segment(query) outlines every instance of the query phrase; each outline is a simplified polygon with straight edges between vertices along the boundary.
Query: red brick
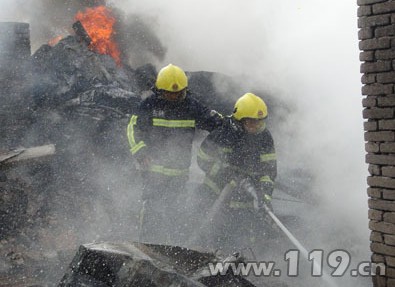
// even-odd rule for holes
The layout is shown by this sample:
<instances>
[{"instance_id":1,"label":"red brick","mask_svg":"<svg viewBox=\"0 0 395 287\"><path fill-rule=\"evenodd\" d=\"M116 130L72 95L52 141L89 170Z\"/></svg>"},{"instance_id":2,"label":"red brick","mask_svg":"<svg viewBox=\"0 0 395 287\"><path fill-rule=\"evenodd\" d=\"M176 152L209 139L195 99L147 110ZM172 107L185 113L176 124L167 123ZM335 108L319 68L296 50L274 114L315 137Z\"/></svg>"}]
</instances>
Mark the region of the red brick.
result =
<instances>
[{"instance_id":1,"label":"red brick","mask_svg":"<svg viewBox=\"0 0 395 287\"><path fill-rule=\"evenodd\" d=\"M391 188L395 188L395 179L387 177L379 176L368 176L367 181L368 185L372 187L378 187ZM393 204L393 210L395 210L395 204ZM384 201L383 204L388 202Z\"/></svg>"},{"instance_id":2,"label":"red brick","mask_svg":"<svg viewBox=\"0 0 395 287\"><path fill-rule=\"evenodd\" d=\"M395 213L393 212L384 212L383 215L383 221L386 222L391 223L395 223Z\"/></svg>"},{"instance_id":3,"label":"red brick","mask_svg":"<svg viewBox=\"0 0 395 287\"><path fill-rule=\"evenodd\" d=\"M385 271L385 275L388 279L388 277L393 278L395 278L395 268L391 268L387 266L386 270ZM387 282L387 287L389 287L388 280Z\"/></svg>"},{"instance_id":4,"label":"red brick","mask_svg":"<svg viewBox=\"0 0 395 287\"><path fill-rule=\"evenodd\" d=\"M385 261L385 257L382 255L376 254L372 254L371 259L372 262L375 263L384 263Z\"/></svg>"},{"instance_id":5,"label":"red brick","mask_svg":"<svg viewBox=\"0 0 395 287\"><path fill-rule=\"evenodd\" d=\"M378 62L368 63L362 63L360 68L360 72L363 73L370 73L387 72L391 70L392 69L392 65L391 61L376 61Z\"/></svg>"},{"instance_id":6,"label":"red brick","mask_svg":"<svg viewBox=\"0 0 395 287\"><path fill-rule=\"evenodd\" d=\"M373 5L372 9L374 14L380 14L394 12L395 10L395 2L391 1L388 2L379 4L377 4Z\"/></svg>"},{"instance_id":7,"label":"red brick","mask_svg":"<svg viewBox=\"0 0 395 287\"><path fill-rule=\"evenodd\" d=\"M364 124L364 131L377 131L378 127L378 125L377 121L365 121Z\"/></svg>"},{"instance_id":8,"label":"red brick","mask_svg":"<svg viewBox=\"0 0 395 287\"><path fill-rule=\"evenodd\" d=\"M387 234L395 234L395 225L391 223L387 223L382 221L370 220L369 222L369 226L370 230ZM392 254L387 254L390 255ZM394 254L395 256L395 253Z\"/></svg>"},{"instance_id":9,"label":"red brick","mask_svg":"<svg viewBox=\"0 0 395 287\"><path fill-rule=\"evenodd\" d=\"M358 38L359 40L363 40L372 39L374 36L373 28L369 27L365 28L363 28L358 31Z\"/></svg>"},{"instance_id":10,"label":"red brick","mask_svg":"<svg viewBox=\"0 0 395 287\"><path fill-rule=\"evenodd\" d=\"M384 276L375 275L373 276L372 277L373 287L388 287L387 284L387 278Z\"/></svg>"},{"instance_id":11,"label":"red brick","mask_svg":"<svg viewBox=\"0 0 395 287\"><path fill-rule=\"evenodd\" d=\"M389 266L393 266L387 263L393 259L390 259L394 257L387 255L383 257L385 258L385 264L384 262L378 263L376 263L376 267L375 270L374 270L376 274L381 276L385 276L386 272L386 270L388 267ZM388 278L388 280L387 282L391 282L389 280L393 280L395 279ZM393 285L388 284L387 287L391 286L395 286Z\"/></svg>"},{"instance_id":12,"label":"red brick","mask_svg":"<svg viewBox=\"0 0 395 287\"><path fill-rule=\"evenodd\" d=\"M371 154L367 154L366 156L365 154L366 162L367 163L371 164L386 165L395 165L395 155L381 155ZM381 148L381 145L380 146Z\"/></svg>"},{"instance_id":13,"label":"red brick","mask_svg":"<svg viewBox=\"0 0 395 287\"><path fill-rule=\"evenodd\" d=\"M385 72L387 73L382 73L378 74L376 78L378 83L386 84L387 83L394 83L395 79L395 72Z\"/></svg>"},{"instance_id":14,"label":"red brick","mask_svg":"<svg viewBox=\"0 0 395 287\"><path fill-rule=\"evenodd\" d=\"M377 15L379 16L374 16L360 17L358 20L358 28L371 27L387 25L391 23L391 19L389 15Z\"/></svg>"},{"instance_id":15,"label":"red brick","mask_svg":"<svg viewBox=\"0 0 395 287\"><path fill-rule=\"evenodd\" d=\"M368 199L368 202L369 208L378 210L391 211L395 211L395 205L393 201L389 200L370 199ZM383 229L373 229L371 230L381 231L386 233L395 234L395 230L390 232L381 230Z\"/></svg>"},{"instance_id":16,"label":"red brick","mask_svg":"<svg viewBox=\"0 0 395 287\"><path fill-rule=\"evenodd\" d=\"M393 119L391 120L380 120L379 123L379 130L395 130L395 120Z\"/></svg>"},{"instance_id":17,"label":"red brick","mask_svg":"<svg viewBox=\"0 0 395 287\"><path fill-rule=\"evenodd\" d=\"M375 175L380 176L381 174L381 167L378 165L369 164L368 169L368 170L370 174L371 175ZM374 197L373 195L372 197Z\"/></svg>"},{"instance_id":18,"label":"red brick","mask_svg":"<svg viewBox=\"0 0 395 287\"><path fill-rule=\"evenodd\" d=\"M378 221L382 221L383 219L383 214L384 212L382 211L371 209L368 212L368 218L372 220Z\"/></svg>"},{"instance_id":19,"label":"red brick","mask_svg":"<svg viewBox=\"0 0 395 287\"><path fill-rule=\"evenodd\" d=\"M380 146L380 152L387 153L395 153L395 143L381 143Z\"/></svg>"},{"instance_id":20,"label":"red brick","mask_svg":"<svg viewBox=\"0 0 395 287\"><path fill-rule=\"evenodd\" d=\"M379 144L378 143L368 142L369 143L365 143L365 151L369 153L378 153L380 150Z\"/></svg>"},{"instance_id":21,"label":"red brick","mask_svg":"<svg viewBox=\"0 0 395 287\"><path fill-rule=\"evenodd\" d=\"M374 83L376 84L371 84L363 86L362 89L362 95L385 95L392 94L393 92L393 84L384 84ZM379 75L378 74L376 78L378 82L378 79Z\"/></svg>"},{"instance_id":22,"label":"red brick","mask_svg":"<svg viewBox=\"0 0 395 287\"><path fill-rule=\"evenodd\" d=\"M395 95L391 94L392 95L387 95L382 97L378 97L377 100L377 105L380 107L395 107Z\"/></svg>"},{"instance_id":23,"label":"red brick","mask_svg":"<svg viewBox=\"0 0 395 287\"><path fill-rule=\"evenodd\" d=\"M395 256L395 247L386 245L382 243L378 243L374 242L375 243L371 243L371 250L376 253L385 255L394 256Z\"/></svg>"},{"instance_id":24,"label":"red brick","mask_svg":"<svg viewBox=\"0 0 395 287\"><path fill-rule=\"evenodd\" d=\"M362 84L372 84L376 82L376 74L364 74L363 76L362 74L361 80Z\"/></svg>"},{"instance_id":25,"label":"red brick","mask_svg":"<svg viewBox=\"0 0 395 287\"><path fill-rule=\"evenodd\" d=\"M358 6L366 5L371 4L383 2L388 1L386 0L358 0L357 2Z\"/></svg>"},{"instance_id":26,"label":"red brick","mask_svg":"<svg viewBox=\"0 0 395 287\"><path fill-rule=\"evenodd\" d=\"M395 178L395 167L393 166L383 166L382 169L382 175L387 177L391 177Z\"/></svg>"},{"instance_id":27,"label":"red brick","mask_svg":"<svg viewBox=\"0 0 395 287\"><path fill-rule=\"evenodd\" d=\"M385 261L389 267L390 266L395 267L395 257L387 256L385 256Z\"/></svg>"},{"instance_id":28,"label":"red brick","mask_svg":"<svg viewBox=\"0 0 395 287\"><path fill-rule=\"evenodd\" d=\"M386 142L389 141L394 141L395 139L395 133L391 131L379 131L377 132L365 132L364 137L365 141Z\"/></svg>"},{"instance_id":29,"label":"red brick","mask_svg":"<svg viewBox=\"0 0 395 287\"><path fill-rule=\"evenodd\" d=\"M359 56L359 60L362 61L366 61L370 62L374 60L375 59L374 56L374 51L363 51L365 52L360 52Z\"/></svg>"},{"instance_id":30,"label":"red brick","mask_svg":"<svg viewBox=\"0 0 395 287\"><path fill-rule=\"evenodd\" d=\"M371 108L367 109L364 109L363 112L363 118L366 119L384 119L389 118L387 119L393 118L394 114L394 109L392 108Z\"/></svg>"},{"instance_id":31,"label":"red brick","mask_svg":"<svg viewBox=\"0 0 395 287\"><path fill-rule=\"evenodd\" d=\"M359 42L359 49L362 50L373 50L386 49L391 48L391 39L388 37L381 37L383 38L379 38L369 39L363 40Z\"/></svg>"},{"instance_id":32,"label":"red brick","mask_svg":"<svg viewBox=\"0 0 395 287\"><path fill-rule=\"evenodd\" d=\"M395 59L395 50L390 49L388 50L379 50L375 51L375 58L378 60L388 60Z\"/></svg>"},{"instance_id":33,"label":"red brick","mask_svg":"<svg viewBox=\"0 0 395 287\"><path fill-rule=\"evenodd\" d=\"M382 198L386 200L395 200L395 190L387 189L383 189L381 190L382 194Z\"/></svg>"},{"instance_id":34,"label":"red brick","mask_svg":"<svg viewBox=\"0 0 395 287\"><path fill-rule=\"evenodd\" d=\"M384 243L388 245L394 246L395 244L395 235L389 235L385 234L384 237Z\"/></svg>"},{"instance_id":35,"label":"red brick","mask_svg":"<svg viewBox=\"0 0 395 287\"><path fill-rule=\"evenodd\" d=\"M357 13L358 17L367 16L371 15L372 13L372 6L360 6L362 7L358 7Z\"/></svg>"},{"instance_id":36,"label":"red brick","mask_svg":"<svg viewBox=\"0 0 395 287\"><path fill-rule=\"evenodd\" d=\"M370 236L370 240L376 242L383 242L383 237L382 233L374 231L372 231Z\"/></svg>"},{"instance_id":37,"label":"red brick","mask_svg":"<svg viewBox=\"0 0 395 287\"><path fill-rule=\"evenodd\" d=\"M395 34L395 25L394 24L390 25L381 27L377 27L374 31L374 33L375 37L380 38L378 37L390 36L394 36ZM369 34L366 30L366 36L370 35ZM364 39L368 39L370 38L366 38ZM363 29L368 29L366 28L365 28ZM362 40L361 38L360 40Z\"/></svg>"},{"instance_id":38,"label":"red brick","mask_svg":"<svg viewBox=\"0 0 395 287\"><path fill-rule=\"evenodd\" d=\"M368 187L367 192L368 196L371 196L369 197L380 199L382 195L382 193L381 189L376 188ZM381 212L379 213L382 214L381 211L373 210L369 210L369 213ZM373 219L375 218L370 218Z\"/></svg>"},{"instance_id":39,"label":"red brick","mask_svg":"<svg viewBox=\"0 0 395 287\"><path fill-rule=\"evenodd\" d=\"M375 107L377 104L377 96L366 96L362 101L362 106L365 107Z\"/></svg>"}]
</instances>

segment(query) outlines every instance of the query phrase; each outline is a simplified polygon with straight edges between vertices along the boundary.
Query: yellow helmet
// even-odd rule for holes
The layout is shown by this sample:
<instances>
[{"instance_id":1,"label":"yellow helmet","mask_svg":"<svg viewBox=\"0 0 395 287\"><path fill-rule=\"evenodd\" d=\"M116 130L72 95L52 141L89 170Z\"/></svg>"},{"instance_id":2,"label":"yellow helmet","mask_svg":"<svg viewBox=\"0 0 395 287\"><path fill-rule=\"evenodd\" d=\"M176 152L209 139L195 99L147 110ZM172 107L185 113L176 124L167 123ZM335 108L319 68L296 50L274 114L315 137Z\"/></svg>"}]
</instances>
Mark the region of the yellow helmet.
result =
<instances>
[{"instance_id":1,"label":"yellow helmet","mask_svg":"<svg viewBox=\"0 0 395 287\"><path fill-rule=\"evenodd\" d=\"M180 91L184 89L188 86L188 80L186 75L184 71L179 67L172 64L170 64L167 66L162 68L158 73L155 85L157 89L172 92L176 92Z\"/></svg>"},{"instance_id":2,"label":"yellow helmet","mask_svg":"<svg viewBox=\"0 0 395 287\"><path fill-rule=\"evenodd\" d=\"M233 116L236 120L240 120L244 118L261 119L266 118L268 114L266 105L264 101L259 97L252 93L246 93L241 97L237 100L234 107Z\"/></svg>"}]
</instances>

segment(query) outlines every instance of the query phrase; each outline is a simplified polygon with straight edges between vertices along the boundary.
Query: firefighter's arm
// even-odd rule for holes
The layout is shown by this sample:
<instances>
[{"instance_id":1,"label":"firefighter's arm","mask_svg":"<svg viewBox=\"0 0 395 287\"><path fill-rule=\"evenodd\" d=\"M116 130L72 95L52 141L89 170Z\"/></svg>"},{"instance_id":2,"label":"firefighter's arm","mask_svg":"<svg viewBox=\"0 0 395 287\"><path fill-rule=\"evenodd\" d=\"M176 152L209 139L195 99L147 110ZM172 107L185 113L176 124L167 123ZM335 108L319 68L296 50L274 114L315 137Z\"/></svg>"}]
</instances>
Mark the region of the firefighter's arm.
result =
<instances>
[{"instance_id":1,"label":"firefighter's arm","mask_svg":"<svg viewBox=\"0 0 395 287\"><path fill-rule=\"evenodd\" d=\"M149 165L149 155L147 151L148 140L147 131L148 127L149 129L148 121L145 117L137 114L133 114L131 118L128 125L127 130L127 135L129 143L131 153L137 160L142 166Z\"/></svg>"},{"instance_id":2,"label":"firefighter's arm","mask_svg":"<svg viewBox=\"0 0 395 287\"><path fill-rule=\"evenodd\" d=\"M197 157L197 162L199 166L207 175L211 177L215 177L220 176L223 180L227 181L233 179L232 175L235 172L230 168L225 151L227 147L220 146L223 141L223 137L224 133L219 129L214 131L208 135L206 139L202 143L198 152Z\"/></svg>"},{"instance_id":3,"label":"firefighter's arm","mask_svg":"<svg viewBox=\"0 0 395 287\"><path fill-rule=\"evenodd\" d=\"M259 186L263 193L270 196L272 195L274 187L274 183L277 176L277 157L276 153L273 139L270 133L267 130L267 136L262 144L263 148L259 156L259 164L261 173L259 176Z\"/></svg>"},{"instance_id":4,"label":"firefighter's arm","mask_svg":"<svg viewBox=\"0 0 395 287\"><path fill-rule=\"evenodd\" d=\"M224 117L218 112L214 110L211 110L205 106L196 102L196 110L195 108L196 116L196 124L197 128L204 130L206 130L210 132L222 126L224 122Z\"/></svg>"},{"instance_id":5,"label":"firefighter's arm","mask_svg":"<svg viewBox=\"0 0 395 287\"><path fill-rule=\"evenodd\" d=\"M202 143L198 151L197 158L197 162L199 167L206 173L207 173L212 169L213 165L219 162L220 161L219 148L212 140L212 136L209 135Z\"/></svg>"}]
</instances>

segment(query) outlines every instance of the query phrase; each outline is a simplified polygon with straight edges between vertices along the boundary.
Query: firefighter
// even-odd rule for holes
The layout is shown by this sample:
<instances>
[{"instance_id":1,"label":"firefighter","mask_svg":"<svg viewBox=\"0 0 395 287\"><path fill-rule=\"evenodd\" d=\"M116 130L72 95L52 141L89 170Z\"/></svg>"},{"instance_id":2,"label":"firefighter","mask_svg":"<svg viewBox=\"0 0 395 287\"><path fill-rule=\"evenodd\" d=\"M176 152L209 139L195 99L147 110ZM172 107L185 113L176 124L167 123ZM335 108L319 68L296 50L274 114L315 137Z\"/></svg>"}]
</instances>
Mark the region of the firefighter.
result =
<instances>
[{"instance_id":1,"label":"firefighter","mask_svg":"<svg viewBox=\"0 0 395 287\"><path fill-rule=\"evenodd\" d=\"M213 228L218 235L210 247L221 248L238 248L241 241L247 244L254 243L262 227L262 222L258 218L253 206L253 197L246 192L245 186L246 182L255 189L258 196L258 200L271 206L271 198L277 173L276 153L272 136L266 126L265 121L268 115L267 106L261 98L251 93L246 93L236 101L232 115L226 118L223 126L210 133L202 143L197 158L199 167L205 172L204 182L198 189L200 202L199 207L201 213L206 210L206 214L227 183L234 182L238 185L232 192L231 199L226 203L220 219L215 220L218 226ZM236 239L240 236L241 240Z\"/></svg>"},{"instance_id":2,"label":"firefighter","mask_svg":"<svg viewBox=\"0 0 395 287\"><path fill-rule=\"evenodd\" d=\"M178 202L180 195L184 190L188 178L191 161L192 144L196 128L211 131L222 124L223 119L220 114L204 106L195 99L188 90L188 79L184 71L176 65L170 64L160 70L157 76L152 95L142 101L136 113L132 115L127 130L131 153L138 161L142 178L142 199L143 205L140 215L140 240L156 243L172 243L182 231L175 228L180 224L179 218L183 217L178 210L184 205Z\"/></svg>"}]
</instances>

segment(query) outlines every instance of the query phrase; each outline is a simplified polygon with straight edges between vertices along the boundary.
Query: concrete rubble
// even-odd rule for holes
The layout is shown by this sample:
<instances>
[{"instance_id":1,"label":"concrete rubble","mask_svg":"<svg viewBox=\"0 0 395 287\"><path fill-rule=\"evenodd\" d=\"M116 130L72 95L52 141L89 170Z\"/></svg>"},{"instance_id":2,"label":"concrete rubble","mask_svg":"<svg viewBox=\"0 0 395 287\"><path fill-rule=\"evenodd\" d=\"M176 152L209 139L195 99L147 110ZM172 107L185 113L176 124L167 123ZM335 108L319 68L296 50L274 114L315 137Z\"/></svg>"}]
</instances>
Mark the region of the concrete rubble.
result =
<instances>
[{"instance_id":1,"label":"concrete rubble","mask_svg":"<svg viewBox=\"0 0 395 287\"><path fill-rule=\"evenodd\" d=\"M214 275L210 274L209 263L214 263L221 262L225 259L218 258L212 253L196 251L175 246L155 245L139 243L127 243L119 244L103 243L101 244L89 244L80 246L79 250L58 286L60 287L83 286L91 287L104 286L145 286L149 287L162 286L171 286L200 287L204 286L253 287L254 285L242 276L237 276L230 272L225 275Z\"/></svg>"}]
</instances>

